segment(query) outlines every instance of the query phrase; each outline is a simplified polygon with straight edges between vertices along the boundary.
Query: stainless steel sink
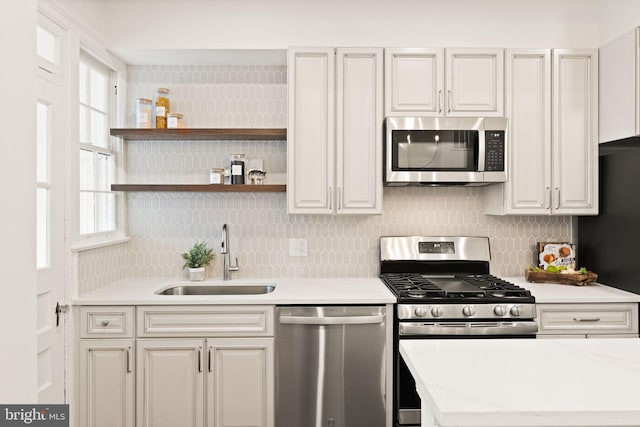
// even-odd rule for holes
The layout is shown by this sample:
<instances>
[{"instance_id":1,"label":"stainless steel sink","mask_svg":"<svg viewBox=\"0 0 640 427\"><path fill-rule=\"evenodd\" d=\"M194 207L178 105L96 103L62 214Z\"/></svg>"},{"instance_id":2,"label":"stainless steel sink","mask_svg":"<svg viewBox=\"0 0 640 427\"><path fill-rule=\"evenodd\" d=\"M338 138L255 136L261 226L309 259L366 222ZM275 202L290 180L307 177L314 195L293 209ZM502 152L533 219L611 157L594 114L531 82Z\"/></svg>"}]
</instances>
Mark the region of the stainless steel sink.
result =
<instances>
[{"instance_id":1,"label":"stainless steel sink","mask_svg":"<svg viewBox=\"0 0 640 427\"><path fill-rule=\"evenodd\" d=\"M219 285L215 284L211 285L178 285L169 287L156 292L159 295L252 295L267 294L273 292L275 289L275 284L248 284L226 285Z\"/></svg>"}]
</instances>

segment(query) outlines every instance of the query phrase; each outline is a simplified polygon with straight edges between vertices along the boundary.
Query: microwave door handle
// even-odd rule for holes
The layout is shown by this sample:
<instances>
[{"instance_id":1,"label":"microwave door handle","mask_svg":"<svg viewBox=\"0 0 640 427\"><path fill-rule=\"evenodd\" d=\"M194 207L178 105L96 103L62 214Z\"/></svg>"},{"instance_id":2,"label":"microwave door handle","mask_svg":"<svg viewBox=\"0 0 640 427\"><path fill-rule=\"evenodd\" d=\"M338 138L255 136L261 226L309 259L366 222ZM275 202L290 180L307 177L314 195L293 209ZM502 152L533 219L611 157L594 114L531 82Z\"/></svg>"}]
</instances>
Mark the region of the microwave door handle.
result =
<instances>
[{"instance_id":1,"label":"microwave door handle","mask_svg":"<svg viewBox=\"0 0 640 427\"><path fill-rule=\"evenodd\" d=\"M478 130L478 138L479 142L478 147L478 166L477 171L481 172L485 172L485 163L486 149L485 134L484 130Z\"/></svg>"}]
</instances>

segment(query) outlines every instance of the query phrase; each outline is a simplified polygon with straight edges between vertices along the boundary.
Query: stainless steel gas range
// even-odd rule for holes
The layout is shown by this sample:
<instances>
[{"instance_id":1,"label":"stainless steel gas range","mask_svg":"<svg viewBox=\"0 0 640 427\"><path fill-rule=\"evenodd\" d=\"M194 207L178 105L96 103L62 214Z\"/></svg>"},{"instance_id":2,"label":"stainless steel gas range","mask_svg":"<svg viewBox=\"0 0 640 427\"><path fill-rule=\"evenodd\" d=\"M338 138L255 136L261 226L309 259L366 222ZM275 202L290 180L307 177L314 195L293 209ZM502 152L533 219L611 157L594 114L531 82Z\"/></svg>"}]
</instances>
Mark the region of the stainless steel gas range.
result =
<instances>
[{"instance_id":1,"label":"stainless steel gas range","mask_svg":"<svg viewBox=\"0 0 640 427\"><path fill-rule=\"evenodd\" d=\"M534 338L538 328L535 319L535 300L529 291L489 274L490 249L488 237L458 237L400 236L380 238L380 266L381 278L397 298L394 323L394 365L395 369L394 390L394 419L397 426L420 426L420 401L415 389L415 383L397 349L400 339L443 339Z\"/></svg>"}]
</instances>

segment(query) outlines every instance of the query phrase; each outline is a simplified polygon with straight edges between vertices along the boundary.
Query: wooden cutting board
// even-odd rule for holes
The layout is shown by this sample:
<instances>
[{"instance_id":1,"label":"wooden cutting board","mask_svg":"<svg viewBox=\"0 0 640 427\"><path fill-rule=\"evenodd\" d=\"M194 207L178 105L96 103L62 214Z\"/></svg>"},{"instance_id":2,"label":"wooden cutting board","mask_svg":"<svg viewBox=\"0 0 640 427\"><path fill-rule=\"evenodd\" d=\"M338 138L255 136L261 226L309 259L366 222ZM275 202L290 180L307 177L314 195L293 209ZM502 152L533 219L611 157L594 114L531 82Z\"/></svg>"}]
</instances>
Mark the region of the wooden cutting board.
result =
<instances>
[{"instance_id":1,"label":"wooden cutting board","mask_svg":"<svg viewBox=\"0 0 640 427\"><path fill-rule=\"evenodd\" d=\"M563 284L580 286L595 282L598 276L596 273L589 271L585 274L578 273L572 274L567 274L543 272L536 272L526 269L525 272L525 277L527 281L534 283L542 283Z\"/></svg>"}]
</instances>

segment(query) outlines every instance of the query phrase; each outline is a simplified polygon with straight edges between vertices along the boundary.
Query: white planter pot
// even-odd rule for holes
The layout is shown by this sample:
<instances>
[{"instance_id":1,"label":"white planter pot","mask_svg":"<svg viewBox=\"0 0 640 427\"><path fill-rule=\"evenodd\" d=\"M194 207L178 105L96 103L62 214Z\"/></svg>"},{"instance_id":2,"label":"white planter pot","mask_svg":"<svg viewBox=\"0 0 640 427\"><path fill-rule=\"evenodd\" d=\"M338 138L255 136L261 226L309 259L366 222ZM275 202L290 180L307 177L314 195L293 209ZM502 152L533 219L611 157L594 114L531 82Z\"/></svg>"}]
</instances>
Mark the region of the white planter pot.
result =
<instances>
[{"instance_id":1,"label":"white planter pot","mask_svg":"<svg viewBox=\"0 0 640 427\"><path fill-rule=\"evenodd\" d=\"M189 277L191 281L200 281L204 280L205 276L205 267L201 267L197 268L189 268Z\"/></svg>"}]
</instances>

